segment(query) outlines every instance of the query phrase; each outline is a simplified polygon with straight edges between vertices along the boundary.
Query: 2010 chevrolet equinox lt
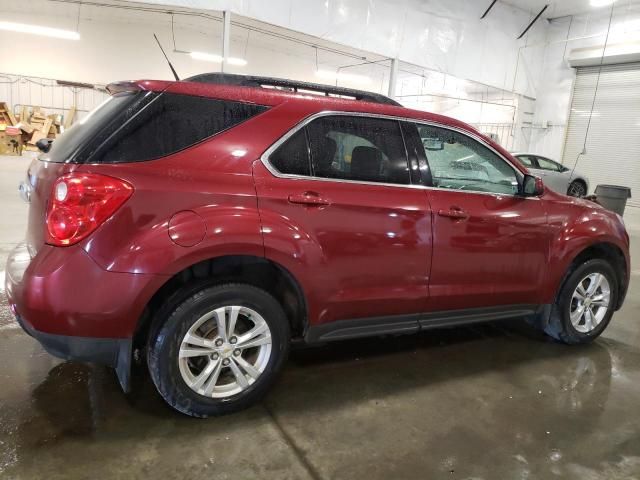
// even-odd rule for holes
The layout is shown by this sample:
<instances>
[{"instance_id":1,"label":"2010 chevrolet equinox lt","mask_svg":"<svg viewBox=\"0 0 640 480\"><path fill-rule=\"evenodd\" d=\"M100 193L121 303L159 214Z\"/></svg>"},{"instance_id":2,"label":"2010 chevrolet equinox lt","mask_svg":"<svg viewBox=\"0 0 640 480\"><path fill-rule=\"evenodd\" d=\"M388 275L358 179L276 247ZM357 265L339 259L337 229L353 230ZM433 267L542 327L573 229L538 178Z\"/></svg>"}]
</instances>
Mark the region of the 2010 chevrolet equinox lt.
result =
<instances>
[{"instance_id":1,"label":"2010 chevrolet equinox lt","mask_svg":"<svg viewBox=\"0 0 640 480\"><path fill-rule=\"evenodd\" d=\"M375 335L412 333L431 328L510 318L526 318L559 341L571 344L587 343L600 335L623 302L629 281L629 238L621 218L592 202L553 193L501 147L461 121L402 107L384 96L358 91L259 77L205 74L181 82L139 81L111 84L109 99L53 143L30 166L20 192L30 203L27 237L8 257L6 288L10 306L20 325L52 354L64 358L98 362L114 367L124 390L128 390L134 352L145 353L150 374L162 398L180 412L199 417L229 413L251 405L269 389L286 359L292 339L312 343Z\"/></svg>"}]
</instances>

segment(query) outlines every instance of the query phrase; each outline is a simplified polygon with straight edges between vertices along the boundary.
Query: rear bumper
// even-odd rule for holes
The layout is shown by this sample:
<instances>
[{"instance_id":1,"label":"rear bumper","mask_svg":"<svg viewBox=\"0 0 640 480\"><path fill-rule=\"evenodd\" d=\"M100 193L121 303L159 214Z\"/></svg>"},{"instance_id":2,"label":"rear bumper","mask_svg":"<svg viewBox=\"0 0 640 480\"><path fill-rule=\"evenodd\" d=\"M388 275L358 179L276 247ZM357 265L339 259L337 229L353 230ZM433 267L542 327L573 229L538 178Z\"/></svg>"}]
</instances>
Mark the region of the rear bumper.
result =
<instances>
[{"instance_id":1,"label":"rear bumper","mask_svg":"<svg viewBox=\"0 0 640 480\"><path fill-rule=\"evenodd\" d=\"M39 341L48 352L57 357L98 363L110 366L116 369L123 388L127 389L133 337L140 317L150 297L166 280L165 276L110 272L103 269L82 249L76 246L64 248L44 246L35 254L24 244L20 244L9 255L6 267L6 292L10 308L25 331Z\"/></svg>"},{"instance_id":2,"label":"rear bumper","mask_svg":"<svg viewBox=\"0 0 640 480\"><path fill-rule=\"evenodd\" d=\"M9 255L6 267L6 291L10 306L23 322L40 332L58 335L97 338L132 338L141 314L149 299L166 280L166 276L112 272L104 270L81 248L76 246L62 248L45 245L34 255L25 244L20 244Z\"/></svg>"},{"instance_id":3,"label":"rear bumper","mask_svg":"<svg viewBox=\"0 0 640 480\"><path fill-rule=\"evenodd\" d=\"M16 320L26 333L36 339L49 354L62 359L97 363L111 367L116 370L121 386L125 392L129 391L130 369L132 346L132 339L118 339L83 337L69 336L52 334L38 331L16 314Z\"/></svg>"}]
</instances>

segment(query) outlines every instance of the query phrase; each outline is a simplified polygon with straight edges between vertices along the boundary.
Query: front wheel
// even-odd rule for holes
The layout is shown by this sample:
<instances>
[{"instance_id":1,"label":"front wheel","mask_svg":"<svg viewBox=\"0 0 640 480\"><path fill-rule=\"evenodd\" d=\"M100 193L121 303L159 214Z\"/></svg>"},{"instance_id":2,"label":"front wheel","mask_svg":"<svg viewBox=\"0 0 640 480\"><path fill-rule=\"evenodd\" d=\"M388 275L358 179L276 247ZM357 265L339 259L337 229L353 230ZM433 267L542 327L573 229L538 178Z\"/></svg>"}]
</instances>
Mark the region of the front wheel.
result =
<instances>
[{"instance_id":1,"label":"front wheel","mask_svg":"<svg viewBox=\"0 0 640 480\"><path fill-rule=\"evenodd\" d=\"M581 198L586 196L587 192L586 186L583 182L579 180L574 180L576 181L571 182L568 188L567 195L569 196Z\"/></svg>"},{"instance_id":2,"label":"front wheel","mask_svg":"<svg viewBox=\"0 0 640 480\"><path fill-rule=\"evenodd\" d=\"M149 344L148 361L150 374L159 392L166 402L178 411L191 416L204 417L230 413L246 408L260 399L272 384L287 355L289 346L289 326L283 309L273 297L263 290L245 284L229 284L215 287L205 287L171 307L169 316Z\"/></svg>"},{"instance_id":3,"label":"front wheel","mask_svg":"<svg viewBox=\"0 0 640 480\"><path fill-rule=\"evenodd\" d=\"M609 262L601 259L593 259L584 263L572 271L564 283L553 306L549 322L545 328L545 332L552 337L565 343L572 344L588 343L600 335L607 326L613 314L617 300L618 290L618 284L616 274Z\"/></svg>"}]
</instances>

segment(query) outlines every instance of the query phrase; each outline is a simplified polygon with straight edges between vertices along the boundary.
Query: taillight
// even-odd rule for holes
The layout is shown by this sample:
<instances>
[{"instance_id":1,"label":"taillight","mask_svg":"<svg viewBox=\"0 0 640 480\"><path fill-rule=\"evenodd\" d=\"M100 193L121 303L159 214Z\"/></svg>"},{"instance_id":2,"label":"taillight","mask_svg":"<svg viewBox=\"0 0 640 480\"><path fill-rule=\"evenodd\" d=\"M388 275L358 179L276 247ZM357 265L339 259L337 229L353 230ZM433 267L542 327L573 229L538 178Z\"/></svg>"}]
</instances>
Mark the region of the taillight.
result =
<instances>
[{"instance_id":1,"label":"taillight","mask_svg":"<svg viewBox=\"0 0 640 480\"><path fill-rule=\"evenodd\" d=\"M75 244L85 238L112 215L133 193L133 188L129 183L113 177L97 174L77 172L59 177L54 184L48 204L46 217L47 231L47 243L56 246L67 246Z\"/></svg>"}]
</instances>

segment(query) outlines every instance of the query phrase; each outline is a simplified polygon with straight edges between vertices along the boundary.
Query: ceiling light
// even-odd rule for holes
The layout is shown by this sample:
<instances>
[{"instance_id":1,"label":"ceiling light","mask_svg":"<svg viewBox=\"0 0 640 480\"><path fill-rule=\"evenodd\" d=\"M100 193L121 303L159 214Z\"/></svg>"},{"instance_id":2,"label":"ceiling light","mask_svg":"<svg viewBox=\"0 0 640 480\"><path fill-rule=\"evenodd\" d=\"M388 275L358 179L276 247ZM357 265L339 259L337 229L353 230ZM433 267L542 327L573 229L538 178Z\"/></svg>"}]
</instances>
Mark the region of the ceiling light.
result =
<instances>
[{"instance_id":1,"label":"ceiling light","mask_svg":"<svg viewBox=\"0 0 640 480\"><path fill-rule=\"evenodd\" d=\"M42 26L0 21L0 30L5 30L15 32L31 34L58 38L63 39L76 40L80 40L80 35L78 32L47 27Z\"/></svg>"},{"instance_id":2,"label":"ceiling light","mask_svg":"<svg viewBox=\"0 0 640 480\"><path fill-rule=\"evenodd\" d=\"M222 63L223 59L220 55L206 53L204 52L190 52L189 54L193 59L198 60L207 61L217 63ZM247 61L241 58L227 57L227 63L231 65L242 66L247 66Z\"/></svg>"},{"instance_id":3,"label":"ceiling light","mask_svg":"<svg viewBox=\"0 0 640 480\"><path fill-rule=\"evenodd\" d=\"M336 72L328 70L320 70L315 71L316 76L326 80L336 80L349 82L356 83L371 83L371 78L367 76L363 75L353 74L348 73Z\"/></svg>"},{"instance_id":4,"label":"ceiling light","mask_svg":"<svg viewBox=\"0 0 640 480\"><path fill-rule=\"evenodd\" d=\"M596 7L601 7L610 5L616 1L614 0L591 0L590 2L591 6Z\"/></svg>"}]
</instances>

